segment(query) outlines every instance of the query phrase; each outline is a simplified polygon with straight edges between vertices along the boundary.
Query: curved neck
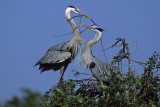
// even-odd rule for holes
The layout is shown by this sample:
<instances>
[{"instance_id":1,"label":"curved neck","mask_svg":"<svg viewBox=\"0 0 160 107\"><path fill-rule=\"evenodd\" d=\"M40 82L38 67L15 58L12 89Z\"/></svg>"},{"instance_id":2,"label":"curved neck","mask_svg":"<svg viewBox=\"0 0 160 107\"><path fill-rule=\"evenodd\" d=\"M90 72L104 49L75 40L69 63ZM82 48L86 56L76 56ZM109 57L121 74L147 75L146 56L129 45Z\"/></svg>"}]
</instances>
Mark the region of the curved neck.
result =
<instances>
[{"instance_id":1,"label":"curved neck","mask_svg":"<svg viewBox=\"0 0 160 107\"><path fill-rule=\"evenodd\" d=\"M68 7L65 12L65 16L67 20L70 24L72 28L73 32L73 37L72 41L73 39L77 39L81 38L79 31L75 22L73 19L71 19L70 15L71 11Z\"/></svg>"},{"instance_id":2,"label":"curved neck","mask_svg":"<svg viewBox=\"0 0 160 107\"><path fill-rule=\"evenodd\" d=\"M93 45L99 41L101 37L102 33L100 31L96 31L96 34L94 39L89 41L86 45L84 49L83 53L86 53L86 55L89 54L87 55L91 54L91 49L92 45Z\"/></svg>"}]
</instances>

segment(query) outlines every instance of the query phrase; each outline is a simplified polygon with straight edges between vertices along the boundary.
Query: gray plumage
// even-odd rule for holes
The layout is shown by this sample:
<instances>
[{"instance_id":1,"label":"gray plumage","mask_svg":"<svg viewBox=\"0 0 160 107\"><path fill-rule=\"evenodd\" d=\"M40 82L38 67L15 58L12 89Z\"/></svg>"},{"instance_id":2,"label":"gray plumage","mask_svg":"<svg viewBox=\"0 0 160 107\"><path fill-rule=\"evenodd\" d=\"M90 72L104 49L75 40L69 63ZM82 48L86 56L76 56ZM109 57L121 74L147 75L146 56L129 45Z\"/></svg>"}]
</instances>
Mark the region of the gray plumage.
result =
<instances>
[{"instance_id":1,"label":"gray plumage","mask_svg":"<svg viewBox=\"0 0 160 107\"><path fill-rule=\"evenodd\" d=\"M82 39L80 35L79 31L75 22L70 16L70 12L74 12L79 14L84 17L89 19L89 17L79 11L79 9L73 6L68 6L65 13L65 16L67 20L71 25L73 32L73 37L71 41L64 42L60 44L50 47L46 53L34 66L39 65L39 69L43 72L48 70L52 70L56 71L60 69L60 78L59 82L61 82L63 77L63 75L69 63L71 63L75 58L82 44Z\"/></svg>"},{"instance_id":2,"label":"gray plumage","mask_svg":"<svg viewBox=\"0 0 160 107\"><path fill-rule=\"evenodd\" d=\"M98 27L92 27L84 25L81 25L92 30L96 33L96 35L94 39L89 41L86 45L80 58L81 62L85 65L90 69L93 75L97 80L101 81L105 81L111 77L111 72L113 71L114 67L112 64L106 63L97 58L92 55L91 49L92 45L93 45L99 41L101 37L101 32L104 30Z\"/></svg>"},{"instance_id":3,"label":"gray plumage","mask_svg":"<svg viewBox=\"0 0 160 107\"><path fill-rule=\"evenodd\" d=\"M78 40L78 41L75 42L77 43L72 43L71 41L65 42L62 43L54 46L48 49L48 51L46 53L35 65L40 65L39 70L40 68L41 72L43 72L48 70L52 70L56 71L60 69L60 68L65 62L67 68L67 64L68 64L75 58L82 43L82 40Z\"/></svg>"},{"instance_id":4,"label":"gray plumage","mask_svg":"<svg viewBox=\"0 0 160 107\"><path fill-rule=\"evenodd\" d=\"M107 63L106 63L102 61L97 58L93 58L93 61L92 59L93 62L91 62L89 67L94 77L100 81L105 81L111 77L111 73L109 73L113 70L113 66L111 64Z\"/></svg>"}]
</instances>

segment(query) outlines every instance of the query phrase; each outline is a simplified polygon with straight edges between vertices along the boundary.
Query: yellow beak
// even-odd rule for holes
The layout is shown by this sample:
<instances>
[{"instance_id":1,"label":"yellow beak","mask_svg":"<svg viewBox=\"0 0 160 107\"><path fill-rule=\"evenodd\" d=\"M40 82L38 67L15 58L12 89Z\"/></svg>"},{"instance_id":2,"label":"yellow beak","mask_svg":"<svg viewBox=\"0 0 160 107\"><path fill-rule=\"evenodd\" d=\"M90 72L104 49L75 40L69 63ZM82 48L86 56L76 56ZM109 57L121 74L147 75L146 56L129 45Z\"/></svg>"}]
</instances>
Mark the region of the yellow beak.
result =
<instances>
[{"instance_id":1,"label":"yellow beak","mask_svg":"<svg viewBox=\"0 0 160 107\"><path fill-rule=\"evenodd\" d=\"M92 29L92 27L90 26L80 24L80 25L89 29Z\"/></svg>"}]
</instances>

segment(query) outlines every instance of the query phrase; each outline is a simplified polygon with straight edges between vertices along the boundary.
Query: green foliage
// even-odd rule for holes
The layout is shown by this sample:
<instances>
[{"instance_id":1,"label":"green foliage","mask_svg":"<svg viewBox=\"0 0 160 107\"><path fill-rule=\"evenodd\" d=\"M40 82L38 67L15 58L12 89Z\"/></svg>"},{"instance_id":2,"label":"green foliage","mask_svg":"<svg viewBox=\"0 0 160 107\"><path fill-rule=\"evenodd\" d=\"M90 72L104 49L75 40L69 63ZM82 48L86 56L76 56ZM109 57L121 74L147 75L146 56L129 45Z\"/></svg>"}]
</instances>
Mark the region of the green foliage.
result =
<instances>
[{"instance_id":1,"label":"green foliage","mask_svg":"<svg viewBox=\"0 0 160 107\"><path fill-rule=\"evenodd\" d=\"M51 89L48 91L46 93L43 97L40 102L40 107L50 107L59 106L57 107L77 106L81 107L86 106L93 106L98 107L105 106L129 106L133 107L142 106L160 106L160 82L159 71L158 73L160 66L160 56L159 54L155 52L152 57L149 58L149 61L147 61L144 68L144 72L140 75L135 75L135 71L130 71L125 74L120 74L117 69L117 68L114 69L112 73L112 78L103 83L100 83L94 80L88 79L90 80L73 80L63 81L59 88Z\"/></svg>"},{"instance_id":2,"label":"green foliage","mask_svg":"<svg viewBox=\"0 0 160 107\"><path fill-rule=\"evenodd\" d=\"M23 97L19 97L15 96L10 100L6 101L4 105L2 106L5 107L34 107L38 105L39 101L42 96L39 92L33 91L29 89L21 89L22 93L23 91L24 96Z\"/></svg>"},{"instance_id":3,"label":"green foliage","mask_svg":"<svg viewBox=\"0 0 160 107\"><path fill-rule=\"evenodd\" d=\"M71 107L76 106L81 107L96 106L94 107L119 106L138 107L138 106L142 107L153 106L153 107L160 106L160 75L159 71L160 67L160 56L159 54L155 52L152 57L150 57L148 61L145 63L144 72L139 75L135 75L135 71L128 71L127 73L123 74L120 73L118 68L115 67L112 73L112 77L104 82L102 83L92 79L74 80L63 81L62 84L59 84L59 89L58 87L54 87L48 91L46 93L43 97L40 93L26 89L22 89L21 91L23 92L24 96L20 97L15 96L10 100L6 101L3 105L0 101L0 106L5 107ZM80 73L78 75L76 71L76 75L77 77Z\"/></svg>"}]
</instances>

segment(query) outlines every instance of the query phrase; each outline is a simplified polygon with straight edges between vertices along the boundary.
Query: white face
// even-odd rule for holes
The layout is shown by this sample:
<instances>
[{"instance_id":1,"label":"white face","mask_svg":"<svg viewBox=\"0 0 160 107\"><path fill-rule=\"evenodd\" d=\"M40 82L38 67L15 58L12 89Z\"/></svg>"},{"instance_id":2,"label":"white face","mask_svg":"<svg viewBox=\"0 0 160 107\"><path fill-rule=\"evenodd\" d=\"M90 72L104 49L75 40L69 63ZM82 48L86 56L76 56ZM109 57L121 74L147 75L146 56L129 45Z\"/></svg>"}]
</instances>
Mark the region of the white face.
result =
<instances>
[{"instance_id":1,"label":"white face","mask_svg":"<svg viewBox=\"0 0 160 107\"><path fill-rule=\"evenodd\" d=\"M94 28L92 29L91 30L95 32L100 31Z\"/></svg>"},{"instance_id":2,"label":"white face","mask_svg":"<svg viewBox=\"0 0 160 107\"><path fill-rule=\"evenodd\" d=\"M80 11L77 7L76 10L77 11L79 12Z\"/></svg>"},{"instance_id":3,"label":"white face","mask_svg":"<svg viewBox=\"0 0 160 107\"><path fill-rule=\"evenodd\" d=\"M96 29L98 27L96 26L92 26L92 29L91 30L95 32L100 31Z\"/></svg>"},{"instance_id":4,"label":"white face","mask_svg":"<svg viewBox=\"0 0 160 107\"><path fill-rule=\"evenodd\" d=\"M102 33L102 32L95 28L92 28L94 29L90 29L95 32L99 32Z\"/></svg>"},{"instance_id":5,"label":"white face","mask_svg":"<svg viewBox=\"0 0 160 107\"><path fill-rule=\"evenodd\" d=\"M69 7L68 9L71 11L76 12L74 13L78 13L79 9L77 8L73 8Z\"/></svg>"}]
</instances>

